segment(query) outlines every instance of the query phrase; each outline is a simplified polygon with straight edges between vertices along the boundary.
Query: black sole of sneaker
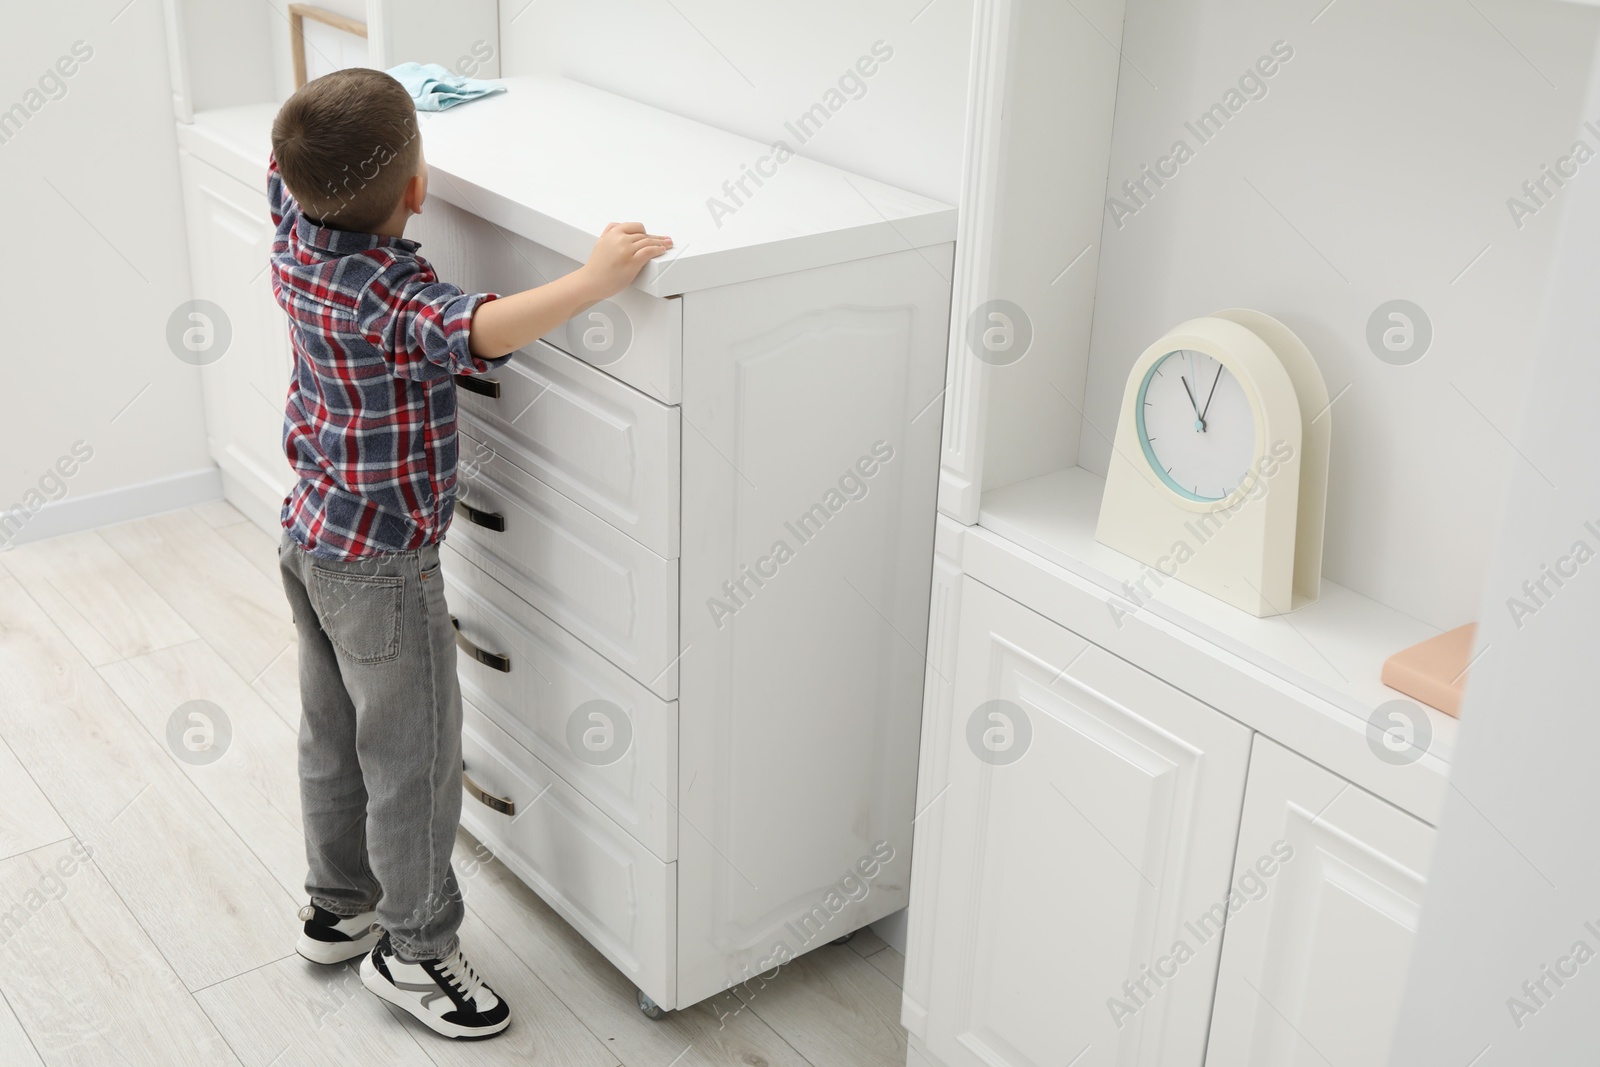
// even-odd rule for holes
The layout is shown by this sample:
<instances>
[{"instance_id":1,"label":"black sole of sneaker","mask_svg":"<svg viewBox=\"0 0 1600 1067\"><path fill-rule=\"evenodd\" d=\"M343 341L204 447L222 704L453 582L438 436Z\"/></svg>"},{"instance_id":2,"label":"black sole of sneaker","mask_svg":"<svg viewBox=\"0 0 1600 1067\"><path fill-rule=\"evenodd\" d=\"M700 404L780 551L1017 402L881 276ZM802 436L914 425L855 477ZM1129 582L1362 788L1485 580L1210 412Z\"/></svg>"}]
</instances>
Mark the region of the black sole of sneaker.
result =
<instances>
[{"instance_id":1,"label":"black sole of sneaker","mask_svg":"<svg viewBox=\"0 0 1600 1067\"><path fill-rule=\"evenodd\" d=\"M503 1034L509 1027L511 1020L509 1016L500 1023L491 1028L468 1028L450 1023L429 1012L420 1010L415 1006L378 973L374 972L369 975L369 965L364 962L361 975L363 985L376 996L402 1010L435 1033L452 1040L465 1041L486 1040Z\"/></svg>"}]
</instances>

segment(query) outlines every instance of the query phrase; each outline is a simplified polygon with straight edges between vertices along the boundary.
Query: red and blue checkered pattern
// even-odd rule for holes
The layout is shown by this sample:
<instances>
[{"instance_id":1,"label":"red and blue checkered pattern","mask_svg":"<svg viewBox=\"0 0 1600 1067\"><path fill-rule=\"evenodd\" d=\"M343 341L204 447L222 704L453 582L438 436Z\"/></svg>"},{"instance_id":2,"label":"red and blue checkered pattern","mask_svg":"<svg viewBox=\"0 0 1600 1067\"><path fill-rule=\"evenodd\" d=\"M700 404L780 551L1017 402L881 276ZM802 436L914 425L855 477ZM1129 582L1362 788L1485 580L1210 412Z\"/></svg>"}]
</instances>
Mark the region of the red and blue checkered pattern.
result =
<instances>
[{"instance_id":1,"label":"red and blue checkered pattern","mask_svg":"<svg viewBox=\"0 0 1600 1067\"><path fill-rule=\"evenodd\" d=\"M276 230L270 261L274 296L289 316L294 365L286 403L283 446L299 480L284 502L281 522L298 544L319 558L350 559L418 548L441 541L452 519L457 475L457 399L452 374L485 374L510 358L479 359L469 353L470 324L477 308L495 294L470 294L439 280L415 241L333 229L305 217L283 183L274 158L269 167L269 203Z\"/></svg>"}]
</instances>

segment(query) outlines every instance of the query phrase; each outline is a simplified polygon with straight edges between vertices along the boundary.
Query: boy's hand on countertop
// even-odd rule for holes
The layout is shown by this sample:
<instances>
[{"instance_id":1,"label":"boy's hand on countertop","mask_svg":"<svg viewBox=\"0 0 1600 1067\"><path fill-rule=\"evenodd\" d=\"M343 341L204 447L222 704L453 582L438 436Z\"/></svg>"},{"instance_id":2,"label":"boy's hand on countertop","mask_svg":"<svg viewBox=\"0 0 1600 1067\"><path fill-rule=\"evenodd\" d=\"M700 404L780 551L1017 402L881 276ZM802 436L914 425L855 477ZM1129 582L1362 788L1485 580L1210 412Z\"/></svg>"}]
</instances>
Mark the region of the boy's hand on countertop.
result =
<instances>
[{"instance_id":1,"label":"boy's hand on countertop","mask_svg":"<svg viewBox=\"0 0 1600 1067\"><path fill-rule=\"evenodd\" d=\"M607 225L598 240L587 263L581 269L589 275L600 300L616 294L629 285L648 261L665 253L673 244L672 238L645 233L645 226L640 222L612 223Z\"/></svg>"},{"instance_id":2,"label":"boy's hand on countertop","mask_svg":"<svg viewBox=\"0 0 1600 1067\"><path fill-rule=\"evenodd\" d=\"M672 248L672 238L647 234L641 222L609 223L595 245L588 262L573 272L543 286L482 303L473 314L469 339L472 356L493 360L522 348L596 303L620 292L632 282L646 263Z\"/></svg>"}]
</instances>

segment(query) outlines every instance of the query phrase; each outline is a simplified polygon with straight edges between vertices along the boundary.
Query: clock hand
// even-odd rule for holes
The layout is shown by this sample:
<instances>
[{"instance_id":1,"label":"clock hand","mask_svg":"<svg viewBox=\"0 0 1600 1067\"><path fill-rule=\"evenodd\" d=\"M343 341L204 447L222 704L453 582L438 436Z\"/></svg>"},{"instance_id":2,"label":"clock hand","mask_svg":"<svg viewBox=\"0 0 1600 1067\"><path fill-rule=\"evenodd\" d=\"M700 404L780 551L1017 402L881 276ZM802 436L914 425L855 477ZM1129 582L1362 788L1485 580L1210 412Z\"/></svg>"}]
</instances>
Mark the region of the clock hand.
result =
<instances>
[{"instance_id":1,"label":"clock hand","mask_svg":"<svg viewBox=\"0 0 1600 1067\"><path fill-rule=\"evenodd\" d=\"M1180 380L1182 381L1191 401L1191 405L1195 412L1197 417L1195 427L1198 432L1204 432L1205 428L1205 423L1193 393L1186 378L1180 376Z\"/></svg>"},{"instance_id":2,"label":"clock hand","mask_svg":"<svg viewBox=\"0 0 1600 1067\"><path fill-rule=\"evenodd\" d=\"M1218 369L1213 381L1213 385L1208 396L1207 403L1204 408L1200 413L1200 419L1204 420L1209 410L1209 405L1214 395L1223 367L1219 362Z\"/></svg>"}]
</instances>

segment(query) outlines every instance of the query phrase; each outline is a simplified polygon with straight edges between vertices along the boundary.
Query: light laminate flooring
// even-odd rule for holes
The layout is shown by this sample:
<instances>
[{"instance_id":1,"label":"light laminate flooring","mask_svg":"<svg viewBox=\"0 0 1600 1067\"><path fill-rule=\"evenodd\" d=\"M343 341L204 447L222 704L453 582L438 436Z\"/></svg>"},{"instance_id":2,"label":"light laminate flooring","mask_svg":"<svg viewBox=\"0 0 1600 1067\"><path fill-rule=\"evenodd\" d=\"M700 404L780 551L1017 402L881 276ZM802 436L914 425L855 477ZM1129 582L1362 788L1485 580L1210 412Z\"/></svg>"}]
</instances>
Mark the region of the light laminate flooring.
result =
<instances>
[{"instance_id":1,"label":"light laminate flooring","mask_svg":"<svg viewBox=\"0 0 1600 1067\"><path fill-rule=\"evenodd\" d=\"M320 968L293 954L304 871L295 760L295 632L276 574L275 541L225 503L217 503L33 544L0 555L0 1065L69 1065L497 1065L568 1067L901 1067L906 1061L906 1036L899 1024L902 957L867 929L845 946L826 946L795 961L756 993L746 988L652 1022L637 1012L631 985L571 927L497 861L458 865L469 912L461 934L470 959L514 1007L513 1027L499 1039L470 1043L444 1041L362 989L354 965ZM193 700L221 709L233 734L221 758L200 765L179 758L167 735L175 712ZM463 832L457 858L484 854Z\"/></svg>"}]
</instances>

